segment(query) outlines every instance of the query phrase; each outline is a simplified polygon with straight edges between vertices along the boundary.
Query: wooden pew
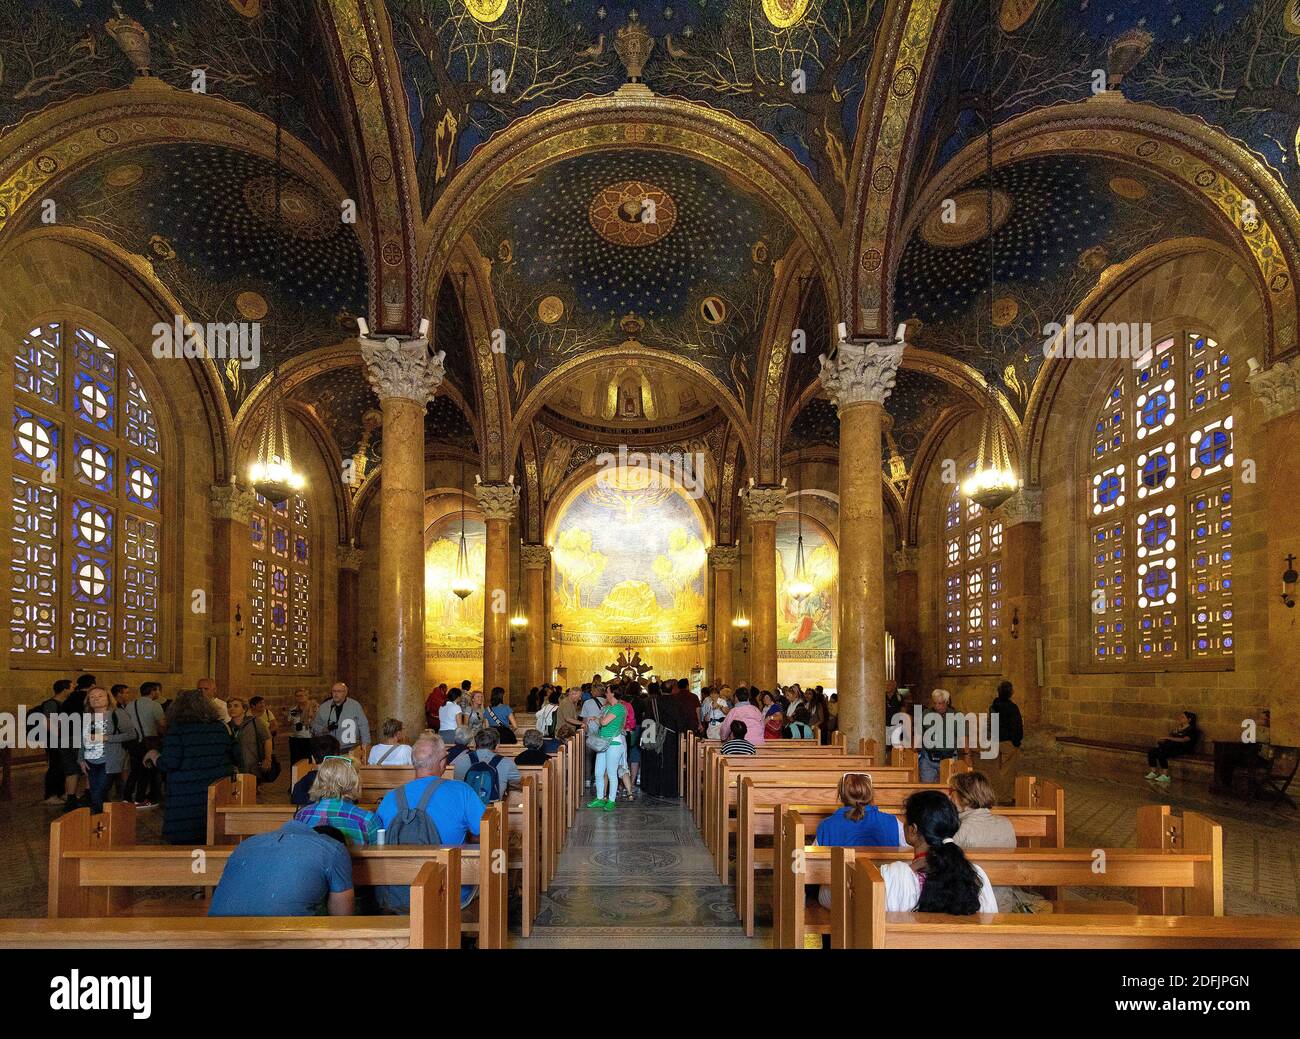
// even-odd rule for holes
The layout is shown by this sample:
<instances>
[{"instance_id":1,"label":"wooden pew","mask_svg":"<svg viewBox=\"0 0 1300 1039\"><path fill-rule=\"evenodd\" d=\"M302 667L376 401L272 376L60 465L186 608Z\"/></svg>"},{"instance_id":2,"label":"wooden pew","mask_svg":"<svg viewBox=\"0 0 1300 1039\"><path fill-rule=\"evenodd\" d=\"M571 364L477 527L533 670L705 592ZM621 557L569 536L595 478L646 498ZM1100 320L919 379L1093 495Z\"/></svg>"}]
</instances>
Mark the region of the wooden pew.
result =
<instances>
[{"instance_id":1,"label":"wooden pew","mask_svg":"<svg viewBox=\"0 0 1300 1039\"><path fill-rule=\"evenodd\" d=\"M189 888L216 885L234 848L228 845L198 847L135 844L135 807L121 802L107 805L103 814L92 818L87 808L68 813L51 824L48 916L52 919L76 919L130 916L188 916L207 909L204 902L166 907L170 911L158 914L154 902L128 903L129 889L141 887ZM503 948L506 940L506 815L500 802L489 807L481 824L479 844L460 847L425 847L409 846L350 848L355 885L412 884L427 861L444 862L449 907L444 912L447 945L458 948L460 933L478 934L479 948ZM462 883L478 886L479 920L461 920L458 891Z\"/></svg>"},{"instance_id":2,"label":"wooden pew","mask_svg":"<svg viewBox=\"0 0 1300 1039\"><path fill-rule=\"evenodd\" d=\"M520 874L522 907L521 935L529 938L540 903L542 854L540 829L541 813L538 798L538 777L525 774L521 791L507 791L504 801L507 807L507 830L510 846L509 868ZM235 845L245 837L276 830L295 814L297 806L260 804L246 799L250 786L255 787L254 776L241 776L238 783L229 779L218 780L209 786L208 795L207 844L212 845ZM363 805L373 810L377 803Z\"/></svg>"},{"instance_id":3,"label":"wooden pew","mask_svg":"<svg viewBox=\"0 0 1300 1039\"><path fill-rule=\"evenodd\" d=\"M838 783L789 787L778 780L750 775L741 778L736 823L736 890L737 910L744 923L747 936L754 936L756 904L754 894L757 874L772 872L774 856L772 848L758 846L758 838L774 837L778 829L782 810L789 807L800 812L809 835L814 834L818 824L839 809ZM993 812L1012 820L1019 845L1064 847L1065 823L1063 812L1040 804L1036 806L996 807ZM940 784L881 786L876 797L877 808L900 817L906 800L911 793L931 789L946 793L948 789ZM1046 780L1042 791L1047 794Z\"/></svg>"},{"instance_id":4,"label":"wooden pew","mask_svg":"<svg viewBox=\"0 0 1300 1039\"><path fill-rule=\"evenodd\" d=\"M838 930L832 932L832 947L859 949L954 949L1142 948L1163 949L1201 948L1300 949L1300 921L1293 917L1264 917L1178 916L1135 914L979 914L967 917L917 913L886 913L884 881L874 861L845 853L851 849L833 849L832 899L837 907Z\"/></svg>"},{"instance_id":5,"label":"wooden pew","mask_svg":"<svg viewBox=\"0 0 1300 1039\"><path fill-rule=\"evenodd\" d=\"M1223 916L1222 861L1216 862L1212 843L1203 850L1106 849L1038 847L1007 849L967 849L967 858L983 868L993 886L1048 887L1184 888L1190 915ZM914 855L910 848L820 848L807 846L805 825L798 811L784 810L777 850L785 864L776 872L780 927L774 933L777 948L802 949L805 933L832 933L845 927L843 905L833 906L829 914L819 906L806 907L804 884L833 884L832 868L837 854L842 862L864 859L877 864L892 861L910 862ZM1104 909L1105 903L1057 902L1057 912L1066 915ZM1209 820L1192 824L1203 832L1221 829ZM1104 852L1104 868L1097 871L1097 852Z\"/></svg>"}]
</instances>

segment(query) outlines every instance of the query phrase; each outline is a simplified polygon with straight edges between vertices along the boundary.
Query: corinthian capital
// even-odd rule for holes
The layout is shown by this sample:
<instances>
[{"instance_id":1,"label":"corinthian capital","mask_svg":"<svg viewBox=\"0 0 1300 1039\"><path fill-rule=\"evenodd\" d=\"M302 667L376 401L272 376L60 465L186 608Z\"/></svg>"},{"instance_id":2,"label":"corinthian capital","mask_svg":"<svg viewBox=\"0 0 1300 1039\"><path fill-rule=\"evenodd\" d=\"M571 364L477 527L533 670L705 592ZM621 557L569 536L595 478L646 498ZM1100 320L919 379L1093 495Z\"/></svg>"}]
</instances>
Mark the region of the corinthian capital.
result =
<instances>
[{"instance_id":1,"label":"corinthian capital","mask_svg":"<svg viewBox=\"0 0 1300 1039\"><path fill-rule=\"evenodd\" d=\"M358 547L350 545L340 545L338 551L338 566L340 570L357 571L361 569L364 558L364 550Z\"/></svg>"},{"instance_id":2,"label":"corinthian capital","mask_svg":"<svg viewBox=\"0 0 1300 1039\"><path fill-rule=\"evenodd\" d=\"M719 544L712 547L708 552L709 560L715 570L734 570L738 567L740 560L740 546Z\"/></svg>"},{"instance_id":3,"label":"corinthian capital","mask_svg":"<svg viewBox=\"0 0 1300 1039\"><path fill-rule=\"evenodd\" d=\"M424 407L434 397L443 380L445 350L430 354L427 337L401 340L394 337L379 339L362 336L359 341L369 383L381 402L388 398L400 398L414 401Z\"/></svg>"},{"instance_id":4,"label":"corinthian capital","mask_svg":"<svg viewBox=\"0 0 1300 1039\"><path fill-rule=\"evenodd\" d=\"M1256 368L1247 378L1259 398L1265 414L1265 421L1271 421L1295 411L1300 405L1300 359L1276 362L1268 369Z\"/></svg>"},{"instance_id":5,"label":"corinthian capital","mask_svg":"<svg viewBox=\"0 0 1300 1039\"><path fill-rule=\"evenodd\" d=\"M896 573L915 572L919 567L919 549L914 545L904 545L894 551L893 556L894 569Z\"/></svg>"},{"instance_id":6,"label":"corinthian capital","mask_svg":"<svg viewBox=\"0 0 1300 1039\"><path fill-rule=\"evenodd\" d=\"M1039 523L1042 518L1042 491L1040 487L1022 486L1009 497L994 513L1008 529L1021 523Z\"/></svg>"},{"instance_id":7,"label":"corinthian capital","mask_svg":"<svg viewBox=\"0 0 1300 1039\"><path fill-rule=\"evenodd\" d=\"M745 509L751 522L760 521L774 522L782 510L786 497L785 485L759 485L751 484L740 492Z\"/></svg>"},{"instance_id":8,"label":"corinthian capital","mask_svg":"<svg viewBox=\"0 0 1300 1039\"><path fill-rule=\"evenodd\" d=\"M551 552L545 544L536 544L526 543L520 546L522 566L528 570L544 569L548 564Z\"/></svg>"},{"instance_id":9,"label":"corinthian capital","mask_svg":"<svg viewBox=\"0 0 1300 1039\"><path fill-rule=\"evenodd\" d=\"M475 491L481 510L488 520L510 520L515 512L520 493L520 488L510 483L484 483L476 482Z\"/></svg>"},{"instance_id":10,"label":"corinthian capital","mask_svg":"<svg viewBox=\"0 0 1300 1039\"><path fill-rule=\"evenodd\" d=\"M231 520L242 524L249 524L255 503L255 494L250 490L241 489L233 484L219 484L210 486L209 499L209 513L215 519Z\"/></svg>"},{"instance_id":11,"label":"corinthian capital","mask_svg":"<svg viewBox=\"0 0 1300 1039\"><path fill-rule=\"evenodd\" d=\"M905 346L901 333L894 342L870 342L864 343L841 341L833 358L821 354L820 379L837 409L841 410L853 404L871 402L883 405L893 388Z\"/></svg>"}]
</instances>

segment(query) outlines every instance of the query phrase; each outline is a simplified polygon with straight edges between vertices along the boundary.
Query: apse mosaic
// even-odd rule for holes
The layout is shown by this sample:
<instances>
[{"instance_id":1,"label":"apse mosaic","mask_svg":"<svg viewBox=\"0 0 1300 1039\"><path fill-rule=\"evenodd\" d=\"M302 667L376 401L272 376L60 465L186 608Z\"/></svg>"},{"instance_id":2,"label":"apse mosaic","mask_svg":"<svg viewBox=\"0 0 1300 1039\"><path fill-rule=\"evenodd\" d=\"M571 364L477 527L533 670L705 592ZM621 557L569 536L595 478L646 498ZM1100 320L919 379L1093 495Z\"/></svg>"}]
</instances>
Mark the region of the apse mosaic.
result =
<instances>
[{"instance_id":1,"label":"apse mosaic","mask_svg":"<svg viewBox=\"0 0 1300 1039\"><path fill-rule=\"evenodd\" d=\"M1004 121L1020 113L1064 101L1082 101L1093 94L1093 70L1106 70L1108 86L1129 98L1199 116L1252 149L1295 197L1300 189L1299 151L1300 107L1296 101L1300 70L1300 9L1288 0L1261 3L1247 0L998 0L992 66L997 121ZM918 160L923 179L983 132L976 105L984 99L990 77L987 31L991 22L987 3L955 3L922 131Z\"/></svg>"},{"instance_id":2,"label":"apse mosaic","mask_svg":"<svg viewBox=\"0 0 1300 1039\"><path fill-rule=\"evenodd\" d=\"M47 106L87 94L128 87L142 63L158 79L181 90L191 90L195 68L204 70L206 91L274 118L274 96L270 87L277 64L288 69L283 117L285 128L310 146L347 181L348 153L336 99L315 28L316 18L309 0L280 0L284 21L279 42L266 14L271 4L259 0L0 0L0 131ZM149 35L146 41L131 28L134 21Z\"/></svg>"},{"instance_id":3,"label":"apse mosaic","mask_svg":"<svg viewBox=\"0 0 1300 1039\"><path fill-rule=\"evenodd\" d=\"M568 501L557 519L552 536L552 620L563 625L563 640L582 639L610 644L695 641L697 624L705 623L706 536L696 509L676 483L648 476L645 470L611 469L592 475Z\"/></svg>"},{"instance_id":4,"label":"apse mosaic","mask_svg":"<svg viewBox=\"0 0 1300 1039\"><path fill-rule=\"evenodd\" d=\"M457 576L461 529L461 515L458 511L440 518L425 533L425 623L426 645L433 648L462 649L483 646L484 593L487 525L477 515L466 515L464 521L467 571L471 593L462 599L452 589Z\"/></svg>"},{"instance_id":5,"label":"apse mosaic","mask_svg":"<svg viewBox=\"0 0 1300 1039\"><path fill-rule=\"evenodd\" d=\"M732 386L744 404L751 394L758 337L772 283L773 262L786 251L793 234L784 217L754 199L724 173L693 160L664 152L628 150L583 155L557 163L509 193L473 230L480 251L492 261L493 288L499 311L507 317L506 355L516 400L547 372L586 352L634 338L648 346L688 356Z\"/></svg>"},{"instance_id":6,"label":"apse mosaic","mask_svg":"<svg viewBox=\"0 0 1300 1039\"><path fill-rule=\"evenodd\" d=\"M879 0L690 0L652 4L607 0L387 0L404 72L421 189L427 206L474 149L497 132L530 112L582 96L611 94L627 81L632 61L642 81L657 94L684 98L727 110L770 135L808 169L834 207L842 203L864 87L883 3ZM798 94L792 87L795 70L803 71L806 89ZM649 52L638 60L647 40ZM495 85L491 73L502 70Z\"/></svg>"},{"instance_id":7,"label":"apse mosaic","mask_svg":"<svg viewBox=\"0 0 1300 1039\"><path fill-rule=\"evenodd\" d=\"M1107 268L1164 239L1193 234L1222 237L1212 219L1149 173L1104 160L1073 156L1045 156L997 169L994 178L994 307L990 318L987 222L987 181L983 176L955 198L959 205L977 211L957 229L931 235L924 220L903 251L896 279L896 316L908 322L908 343L957 358L996 380L1014 408L1022 415L1043 359L1044 327L1065 320Z\"/></svg>"},{"instance_id":8,"label":"apse mosaic","mask_svg":"<svg viewBox=\"0 0 1300 1039\"><path fill-rule=\"evenodd\" d=\"M82 170L50 192L60 223L85 228L148 260L161 281L175 294L191 320L202 322L262 322L260 368L243 369L236 359L222 365L223 385L233 412L258 380L290 356L355 335L355 318L366 306L366 263L353 229L339 220L337 203L302 181L285 174L280 207L284 215L283 296L276 292L277 253L275 227L274 164L249 154L212 146L161 145L125 153ZM39 207L34 207L25 227L41 227Z\"/></svg>"},{"instance_id":9,"label":"apse mosaic","mask_svg":"<svg viewBox=\"0 0 1300 1039\"><path fill-rule=\"evenodd\" d=\"M820 523L806 516L800 521L797 515L785 513L778 517L776 533L777 645L778 655L785 659L824 659L833 655L835 648L835 619L837 611L838 552L834 541ZM804 566L802 578L812 589L806 594L792 594L791 588L802 593L802 585L796 584L798 537L801 531L803 539Z\"/></svg>"}]
</instances>

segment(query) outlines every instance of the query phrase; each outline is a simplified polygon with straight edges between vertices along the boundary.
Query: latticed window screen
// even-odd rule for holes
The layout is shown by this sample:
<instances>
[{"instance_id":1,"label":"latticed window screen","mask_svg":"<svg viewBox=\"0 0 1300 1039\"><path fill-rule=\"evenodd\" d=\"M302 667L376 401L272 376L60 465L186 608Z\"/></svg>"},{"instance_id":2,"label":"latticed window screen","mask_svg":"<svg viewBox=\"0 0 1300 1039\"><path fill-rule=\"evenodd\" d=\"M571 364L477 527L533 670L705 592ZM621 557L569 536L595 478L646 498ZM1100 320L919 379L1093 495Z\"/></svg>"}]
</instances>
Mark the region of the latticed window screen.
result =
<instances>
[{"instance_id":1,"label":"latticed window screen","mask_svg":"<svg viewBox=\"0 0 1300 1039\"><path fill-rule=\"evenodd\" d=\"M943 573L945 600L945 670L996 671L1000 668L1001 608L1003 590L1002 561L1003 526L980 506L964 497L959 486L953 492L945 511L943 536L944 548Z\"/></svg>"},{"instance_id":2,"label":"latticed window screen","mask_svg":"<svg viewBox=\"0 0 1300 1039\"><path fill-rule=\"evenodd\" d=\"M74 658L127 663L160 661L162 462L156 414L145 389L120 351L90 330L74 323L52 322L31 330L18 345L14 368L11 592L11 656L20 659Z\"/></svg>"},{"instance_id":3,"label":"latticed window screen","mask_svg":"<svg viewBox=\"0 0 1300 1039\"><path fill-rule=\"evenodd\" d=\"M311 658L311 553L309 511L305 499L299 494L275 506L258 494L250 526L251 547L250 660L255 668L279 671L304 671L309 669Z\"/></svg>"},{"instance_id":4,"label":"latticed window screen","mask_svg":"<svg viewBox=\"0 0 1300 1039\"><path fill-rule=\"evenodd\" d=\"M1233 576L1232 523L1234 443L1229 352L1202 332L1181 332L1156 344L1127 368L1112 385L1095 420L1086 495L1090 581L1090 655L1096 664L1109 667L1230 658L1234 651L1232 594Z\"/></svg>"}]
</instances>

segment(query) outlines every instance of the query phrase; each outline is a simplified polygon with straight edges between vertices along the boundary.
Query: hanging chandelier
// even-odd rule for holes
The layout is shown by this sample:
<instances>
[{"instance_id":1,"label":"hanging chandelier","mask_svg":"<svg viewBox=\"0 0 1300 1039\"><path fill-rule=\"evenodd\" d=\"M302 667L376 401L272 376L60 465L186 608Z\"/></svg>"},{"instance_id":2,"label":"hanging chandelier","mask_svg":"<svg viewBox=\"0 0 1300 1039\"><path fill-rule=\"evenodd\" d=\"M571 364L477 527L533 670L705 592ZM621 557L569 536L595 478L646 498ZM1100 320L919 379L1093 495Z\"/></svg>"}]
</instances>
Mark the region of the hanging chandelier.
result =
<instances>
[{"instance_id":1,"label":"hanging chandelier","mask_svg":"<svg viewBox=\"0 0 1300 1039\"><path fill-rule=\"evenodd\" d=\"M451 586L452 592L462 601L474 592L474 583L469 572L467 542L465 530L464 466L462 459L460 484L461 488L460 531L456 566Z\"/></svg>"},{"instance_id":2,"label":"hanging chandelier","mask_svg":"<svg viewBox=\"0 0 1300 1039\"><path fill-rule=\"evenodd\" d=\"M961 485L963 495L988 510L996 508L1008 499L1018 488L1019 483L1010 461L1010 454L1000 418L1000 394L994 384L996 368L992 368L985 376L987 395L975 470ZM995 256L993 214L994 209L993 98L991 86L986 98L986 155L987 159L986 194L986 235L988 255L989 346L990 361L997 356L997 324L995 316Z\"/></svg>"},{"instance_id":3,"label":"hanging chandelier","mask_svg":"<svg viewBox=\"0 0 1300 1039\"><path fill-rule=\"evenodd\" d=\"M248 472L250 484L257 493L273 504L280 504L305 486L305 477L294 468L289 440L286 416L278 380L273 371L271 382L272 399L259 438L258 453ZM277 301L283 307L283 264L284 236L282 198L283 179L282 138L283 71L277 63L277 77L274 150L275 154L275 281ZM276 36L279 43L279 22L276 22Z\"/></svg>"},{"instance_id":4,"label":"hanging chandelier","mask_svg":"<svg viewBox=\"0 0 1300 1039\"><path fill-rule=\"evenodd\" d=\"M739 564L739 586L736 596L736 605L731 623L734 628L741 629L747 629L750 625L750 620L744 605L745 601L743 581L744 573L744 561L742 557Z\"/></svg>"},{"instance_id":5,"label":"hanging chandelier","mask_svg":"<svg viewBox=\"0 0 1300 1039\"><path fill-rule=\"evenodd\" d=\"M800 460L797 472L797 499L798 507L797 518L798 530L795 561L795 571L792 579L787 585L787 593L799 604L814 592L814 586L807 574L802 533L802 466Z\"/></svg>"},{"instance_id":6,"label":"hanging chandelier","mask_svg":"<svg viewBox=\"0 0 1300 1039\"><path fill-rule=\"evenodd\" d=\"M528 627L529 619L523 608L523 602L524 592L522 578L522 555L523 543L521 538L519 546L517 572L517 587L519 594L515 610L509 619L510 627L517 629L522 629Z\"/></svg>"}]
</instances>

